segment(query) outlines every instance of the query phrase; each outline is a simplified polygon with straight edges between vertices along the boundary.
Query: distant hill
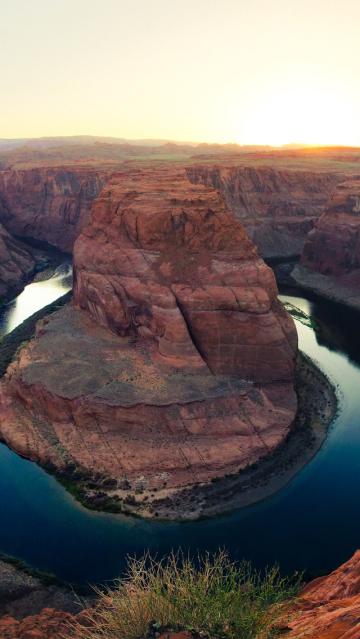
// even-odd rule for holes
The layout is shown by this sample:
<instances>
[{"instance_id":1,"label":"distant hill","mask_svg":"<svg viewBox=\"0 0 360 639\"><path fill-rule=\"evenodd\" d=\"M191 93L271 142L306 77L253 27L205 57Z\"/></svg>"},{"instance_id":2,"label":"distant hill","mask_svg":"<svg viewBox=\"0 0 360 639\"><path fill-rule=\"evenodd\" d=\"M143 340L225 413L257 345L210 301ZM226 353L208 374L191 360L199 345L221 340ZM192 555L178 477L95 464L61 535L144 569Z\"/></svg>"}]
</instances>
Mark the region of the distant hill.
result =
<instances>
[{"instance_id":1,"label":"distant hill","mask_svg":"<svg viewBox=\"0 0 360 639\"><path fill-rule=\"evenodd\" d=\"M205 162L238 164L251 166L262 165L301 169L312 168L331 170L358 170L360 162L360 149L353 147L320 147L292 144L281 147L274 147L263 145L249 145L187 142L153 139L133 140L124 138L93 136L55 136L38 138L0 139L0 169L13 168L28 168L34 166L51 166L72 165L87 167L98 167L102 165L116 169L125 162L132 161L146 162L150 161L165 162Z\"/></svg>"}]
</instances>

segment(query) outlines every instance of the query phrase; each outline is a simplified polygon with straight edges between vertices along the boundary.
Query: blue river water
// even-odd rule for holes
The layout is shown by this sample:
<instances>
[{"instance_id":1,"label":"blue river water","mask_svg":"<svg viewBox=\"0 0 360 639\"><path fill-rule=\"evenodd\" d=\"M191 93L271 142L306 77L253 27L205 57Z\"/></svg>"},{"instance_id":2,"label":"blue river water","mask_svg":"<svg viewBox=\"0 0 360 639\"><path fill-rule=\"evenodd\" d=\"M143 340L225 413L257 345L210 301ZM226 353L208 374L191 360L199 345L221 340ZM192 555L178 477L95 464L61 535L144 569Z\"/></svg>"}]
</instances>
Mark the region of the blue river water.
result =
<instances>
[{"instance_id":1,"label":"blue river water","mask_svg":"<svg viewBox=\"0 0 360 639\"><path fill-rule=\"evenodd\" d=\"M360 350L357 335L358 318L342 316L330 305L311 301L303 297L285 295L280 298L294 304L318 321L318 332L297 321L300 347L315 360L333 381L340 393L340 409L324 445L314 459L283 489L273 496L257 504L221 517L195 522L177 523L152 522L123 516L89 511L77 503L55 479L33 463L19 457L5 446L0 444L0 552L15 556L36 568L54 573L60 578L77 583L102 583L119 575L124 568L127 555L142 554L146 549L159 556L178 548L193 552L226 548L234 559L246 558L259 568L278 562L284 574L304 569L310 577L328 572L345 560L360 546ZM37 310L66 292L71 286L70 266L61 266L50 280L30 284L21 295L3 309L0 318L0 331L3 335Z\"/></svg>"}]
</instances>

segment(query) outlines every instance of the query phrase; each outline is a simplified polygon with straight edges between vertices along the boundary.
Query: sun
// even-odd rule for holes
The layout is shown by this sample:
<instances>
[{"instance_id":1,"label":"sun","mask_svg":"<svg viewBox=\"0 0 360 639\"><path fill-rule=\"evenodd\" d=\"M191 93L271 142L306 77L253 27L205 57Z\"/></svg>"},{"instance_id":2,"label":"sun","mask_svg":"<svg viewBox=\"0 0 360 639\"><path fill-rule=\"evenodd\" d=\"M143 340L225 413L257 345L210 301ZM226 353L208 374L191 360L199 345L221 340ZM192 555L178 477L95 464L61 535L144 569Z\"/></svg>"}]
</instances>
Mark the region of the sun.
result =
<instances>
[{"instance_id":1,"label":"sun","mask_svg":"<svg viewBox=\"0 0 360 639\"><path fill-rule=\"evenodd\" d=\"M255 144L268 144L274 146L279 146L293 142L314 145L354 145L359 136L359 119L353 103L344 92L340 93L333 90L324 90L317 87L297 86L290 89L280 89L261 97L242 126L239 142L243 142L245 136L247 141L251 141Z\"/></svg>"}]
</instances>

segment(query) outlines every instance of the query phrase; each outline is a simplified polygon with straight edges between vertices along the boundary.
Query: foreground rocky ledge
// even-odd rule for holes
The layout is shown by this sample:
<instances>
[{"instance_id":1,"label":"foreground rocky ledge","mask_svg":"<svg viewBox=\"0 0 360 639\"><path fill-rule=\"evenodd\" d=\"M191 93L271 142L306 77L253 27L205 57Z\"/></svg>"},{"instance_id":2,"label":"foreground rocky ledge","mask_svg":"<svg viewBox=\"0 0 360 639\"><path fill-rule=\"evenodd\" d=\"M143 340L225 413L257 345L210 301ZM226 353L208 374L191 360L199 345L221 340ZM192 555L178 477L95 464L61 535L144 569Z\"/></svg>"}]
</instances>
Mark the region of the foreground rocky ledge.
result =
<instances>
[{"instance_id":1,"label":"foreground rocky ledge","mask_svg":"<svg viewBox=\"0 0 360 639\"><path fill-rule=\"evenodd\" d=\"M19 620L30 615L36 615L41 614L44 608L55 608L67 613L76 614L85 606L89 607L95 598L95 593L89 591L84 598L77 595L74 589L70 588L67 584L61 583L53 576L31 570L14 559L0 559L0 617L7 615ZM0 639L4 636L0 633Z\"/></svg>"},{"instance_id":2,"label":"foreground rocky ledge","mask_svg":"<svg viewBox=\"0 0 360 639\"><path fill-rule=\"evenodd\" d=\"M297 599L282 605L274 621L274 636L280 635L292 639L358 639L360 635L360 551L357 551L351 559L329 575L316 579L305 586ZM76 637L77 633L74 623L76 620L78 630L82 636L81 628L92 628L86 609L75 616L67 612L51 608L45 608L39 613L18 620L13 615L6 615L0 618L0 634L3 639L54 639ZM157 636L161 639L199 639L199 636L186 631L175 632L165 631L156 634L149 634L148 638ZM21 573L16 579L22 579Z\"/></svg>"},{"instance_id":3,"label":"foreground rocky ledge","mask_svg":"<svg viewBox=\"0 0 360 639\"><path fill-rule=\"evenodd\" d=\"M328 576L318 578L308 584L304 589L294 607L290 612L290 618L285 622L290 632L284 636L294 639L358 639L360 635L360 551L357 551L350 560Z\"/></svg>"}]
</instances>

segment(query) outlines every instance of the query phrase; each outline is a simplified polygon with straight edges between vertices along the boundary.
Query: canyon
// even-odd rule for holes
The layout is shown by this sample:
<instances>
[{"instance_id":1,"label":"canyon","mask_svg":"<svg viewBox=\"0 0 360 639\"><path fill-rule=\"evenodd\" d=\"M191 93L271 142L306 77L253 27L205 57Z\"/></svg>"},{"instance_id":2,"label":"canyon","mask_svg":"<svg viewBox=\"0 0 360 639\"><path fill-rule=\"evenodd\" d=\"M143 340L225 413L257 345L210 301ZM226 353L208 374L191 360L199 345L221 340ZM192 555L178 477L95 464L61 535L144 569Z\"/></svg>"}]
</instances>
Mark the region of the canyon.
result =
<instances>
[{"instance_id":1,"label":"canyon","mask_svg":"<svg viewBox=\"0 0 360 639\"><path fill-rule=\"evenodd\" d=\"M0 431L2 440L24 457L34 460L70 484L87 505L153 518L197 518L207 513L205 499L195 500L196 490L237 474L270 457L292 433L298 402L294 387L297 345L295 325L278 301L275 277L263 259L302 257L291 276L298 285L354 308L360 308L359 180L340 167L312 171L246 165L231 158L205 162L200 157L191 163L128 164L7 167L0 171L0 296L5 299L19 291L37 267L37 256L26 240L37 240L74 254L74 300L38 322L35 337L19 348L0 384ZM286 636L319 639L355 639L359 633L359 553L331 575L309 583L294 607ZM0 620L1 637L51 637L65 627L72 614L55 610L52 603L40 614L20 620L9 614ZM184 514L183 493L191 498Z\"/></svg>"},{"instance_id":2,"label":"canyon","mask_svg":"<svg viewBox=\"0 0 360 639\"><path fill-rule=\"evenodd\" d=\"M82 227L88 218L92 202L100 192L105 180L105 172L101 170L83 169L67 166L59 168L44 168L10 169L0 171L0 221L13 236L24 238L31 238L39 241L43 241L61 250L71 252L74 242Z\"/></svg>"},{"instance_id":3,"label":"canyon","mask_svg":"<svg viewBox=\"0 0 360 639\"><path fill-rule=\"evenodd\" d=\"M183 165L190 180L217 189L236 218L241 221L263 257L268 258L284 258L301 255L306 235L313 227L332 191L344 178L349 171L347 162L328 166L329 162L308 162L304 168L298 169L299 157L295 163L293 157L269 155L272 160L272 166L266 166L268 157L255 154L245 153L223 157L219 151L218 155L189 155L189 163ZM15 236L42 240L64 251L71 251L75 240L89 216L92 201L98 196L104 185L113 173L120 170L130 173L140 165L131 155L125 160L112 154L111 162L107 161L107 153L113 153L118 146L98 144L94 146L69 146L70 156L57 147L50 149L44 157L44 150L37 160L36 149L25 149L27 161L23 162L23 157L19 150L3 160L4 167L0 172L0 222ZM158 165L165 169L173 163L158 160ZM145 165L151 167L150 158ZM156 148L155 159L160 151ZM208 158L207 163L203 163L204 157Z\"/></svg>"},{"instance_id":4,"label":"canyon","mask_svg":"<svg viewBox=\"0 0 360 639\"><path fill-rule=\"evenodd\" d=\"M272 167L259 167L228 165L222 164L212 166L193 166L188 169L189 179L195 183L202 183L217 189L236 218L240 220L263 257L270 259L288 258L301 255L306 237L320 215L329 196L341 179L338 173L276 169Z\"/></svg>"},{"instance_id":5,"label":"canyon","mask_svg":"<svg viewBox=\"0 0 360 639\"><path fill-rule=\"evenodd\" d=\"M180 491L245 469L275 450L289 433L295 417L297 404L293 381L297 343L295 325L277 299L277 288L272 270L264 264L240 223L235 221L214 189L189 183L184 169L151 170L114 174L93 205L91 218L74 245L74 302L38 323L36 337L20 350L1 383L1 437L19 453L64 474L70 466L90 475L91 481L122 508L149 516L157 515L156 503L170 496L177 516L182 518Z\"/></svg>"},{"instance_id":6,"label":"canyon","mask_svg":"<svg viewBox=\"0 0 360 639\"><path fill-rule=\"evenodd\" d=\"M357 639L360 635L360 551L356 551L352 558L328 576L320 577L305 586L294 606L290 608L287 618L284 622L289 631L285 636L294 639L306 638L313 639Z\"/></svg>"},{"instance_id":7,"label":"canyon","mask_svg":"<svg viewBox=\"0 0 360 639\"><path fill-rule=\"evenodd\" d=\"M300 168L288 158L289 168L284 168L285 159L274 158L273 167L254 163L258 155L244 154L238 157L224 158L220 154L202 164L203 156L193 156L191 164L183 165L189 180L195 184L201 184L217 190L234 216L241 222L263 258L270 260L281 260L302 256L300 264L293 273L297 283L336 296L335 290L344 286L345 294L338 299L357 296L357 284L354 264L349 262L349 253L356 242L356 215L351 215L345 201L342 213L339 208L346 184L356 190L356 174L346 155L332 167L316 158L313 169ZM102 146L91 147L91 161L80 160L89 146L69 146L72 151L67 164L63 163L58 149L50 150L46 160L36 160L36 150L26 151L33 161L24 163L20 154L8 157L0 174L0 248L1 252L0 295L5 299L19 291L36 267L37 258L32 247L26 244L26 240L41 242L67 252L72 252L75 241L89 218L92 205L114 173L121 171L124 178L137 170L138 161L132 160L106 162L102 154ZM334 247L332 243L336 235L336 252L344 255L341 274L337 257L335 273L330 254ZM160 162L159 166L166 171L171 162ZM338 194L335 210L331 198L334 192ZM339 239L343 230L346 237ZM330 256L324 258L326 250Z\"/></svg>"},{"instance_id":8,"label":"canyon","mask_svg":"<svg viewBox=\"0 0 360 639\"><path fill-rule=\"evenodd\" d=\"M0 300L5 301L20 292L31 276L47 262L42 249L48 245L66 252L71 252L76 238L89 216L92 201L99 193L105 181L105 172L90 169L82 170L75 167L58 169L32 167L24 170L0 170Z\"/></svg>"}]
</instances>

